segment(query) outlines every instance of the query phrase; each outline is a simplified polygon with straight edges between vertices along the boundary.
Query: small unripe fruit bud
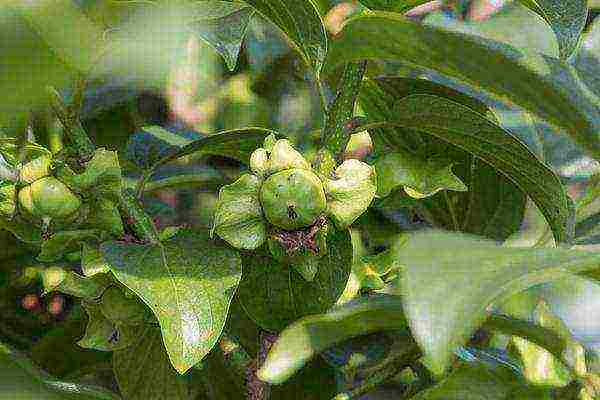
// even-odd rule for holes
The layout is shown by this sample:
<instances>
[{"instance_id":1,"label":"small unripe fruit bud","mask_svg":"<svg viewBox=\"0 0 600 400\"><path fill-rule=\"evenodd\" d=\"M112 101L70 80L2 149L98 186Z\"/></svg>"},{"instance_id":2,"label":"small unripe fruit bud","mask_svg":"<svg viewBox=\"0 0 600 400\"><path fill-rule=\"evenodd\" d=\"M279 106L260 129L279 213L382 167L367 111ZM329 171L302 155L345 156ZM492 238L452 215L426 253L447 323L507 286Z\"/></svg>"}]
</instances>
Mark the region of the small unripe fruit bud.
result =
<instances>
[{"instance_id":1,"label":"small unripe fruit bud","mask_svg":"<svg viewBox=\"0 0 600 400\"><path fill-rule=\"evenodd\" d=\"M74 194L70 191L68 187L54 177L45 177L36 181L20 190L18 196L20 206L30 214L38 218L49 218L61 220L73 215L81 207L81 200Z\"/></svg>"},{"instance_id":2,"label":"small unripe fruit bud","mask_svg":"<svg viewBox=\"0 0 600 400\"><path fill-rule=\"evenodd\" d=\"M287 230L295 230L312 225L316 220L326 209L326 199L321 180L313 172L303 169L294 168L277 173L266 179L261 188L260 199L265 216L274 226Z\"/></svg>"},{"instance_id":3,"label":"small unripe fruit bud","mask_svg":"<svg viewBox=\"0 0 600 400\"><path fill-rule=\"evenodd\" d=\"M267 151L263 148L259 148L252 153L250 160L250 167L252 172L257 176L262 177L267 174L269 166L269 162L268 155Z\"/></svg>"}]
</instances>

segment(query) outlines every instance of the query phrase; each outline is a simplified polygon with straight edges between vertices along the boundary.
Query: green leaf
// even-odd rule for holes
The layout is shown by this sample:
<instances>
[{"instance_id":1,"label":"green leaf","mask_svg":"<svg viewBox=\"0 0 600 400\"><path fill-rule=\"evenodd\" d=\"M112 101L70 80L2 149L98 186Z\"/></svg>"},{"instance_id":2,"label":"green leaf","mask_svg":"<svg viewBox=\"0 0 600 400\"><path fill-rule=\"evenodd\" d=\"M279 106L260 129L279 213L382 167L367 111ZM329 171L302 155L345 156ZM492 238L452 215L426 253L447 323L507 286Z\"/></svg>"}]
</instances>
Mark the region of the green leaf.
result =
<instances>
[{"instance_id":1,"label":"green leaf","mask_svg":"<svg viewBox=\"0 0 600 400\"><path fill-rule=\"evenodd\" d=\"M537 13L545 19L552 28L556 35L558 41L560 52L561 59L567 59L576 49L587 21L588 11L587 0L518 0L522 3Z\"/></svg>"},{"instance_id":2,"label":"green leaf","mask_svg":"<svg viewBox=\"0 0 600 400\"><path fill-rule=\"evenodd\" d=\"M117 206L113 201L103 198L98 199L98 200L90 202L90 209L83 227L93 229L107 233L115 237L119 238L124 235L124 231L123 222Z\"/></svg>"},{"instance_id":3,"label":"green leaf","mask_svg":"<svg viewBox=\"0 0 600 400\"><path fill-rule=\"evenodd\" d=\"M375 153L381 156L397 151L406 152L408 148L422 154L441 155L455 163L453 170L460 180L469 188L469 192L443 192L421 201L416 204L422 215L434 226L481 235L498 240L503 240L520 228L527 196L509 180L490 166L468 153L454 146L447 144L434 137L421 134L417 131L400 127L392 126L369 130L375 146ZM450 88L428 80L393 77L365 80L362 87L360 100L361 106L369 120L378 121L395 119L394 104L401 98L414 94L428 94L446 98L464 105L484 115L489 115L489 109L484 103Z\"/></svg>"},{"instance_id":4,"label":"green leaf","mask_svg":"<svg viewBox=\"0 0 600 400\"><path fill-rule=\"evenodd\" d=\"M547 249L513 248L500 247L481 238L463 235L431 231L416 234L403 246L396 251L396 261L405 266L401 285L405 298L405 307L413 334L431 360L434 369L441 372L448 367L452 351L465 342L486 317L486 309L493 303L534 285L556 279L568 273L582 272L600 265L600 256L594 253L553 248Z\"/></svg>"},{"instance_id":5,"label":"green leaf","mask_svg":"<svg viewBox=\"0 0 600 400\"><path fill-rule=\"evenodd\" d=\"M82 304L88 315L88 320L84 336L76 343L80 346L84 348L102 351L112 351L124 349L134 344L139 340L139 335L140 327L134 325L116 324L107 319L102 313L98 304L87 302L83 302Z\"/></svg>"},{"instance_id":6,"label":"green leaf","mask_svg":"<svg viewBox=\"0 0 600 400\"><path fill-rule=\"evenodd\" d=\"M334 42L328 54L324 71L329 72L346 62L367 59L388 59L435 71L499 98L514 103L564 129L584 148L593 156L600 159L600 141L598 137L598 113L594 101L586 97L577 89L579 80L572 69L559 61L542 55L520 51L508 45L458 33L444 31L443 29L419 25L400 16L389 13L375 12L354 18L347 22L339 39ZM490 59L494 60L493 64L488 63Z\"/></svg>"},{"instance_id":7,"label":"green leaf","mask_svg":"<svg viewBox=\"0 0 600 400\"><path fill-rule=\"evenodd\" d=\"M262 15L272 22L287 35L290 40L292 45L297 49L304 60L313 70L318 77L327 52L327 34L317 8L314 4L312 0L300 0L291 2L287 2L279 0L244 0L244 2L252 6Z\"/></svg>"},{"instance_id":8,"label":"green leaf","mask_svg":"<svg viewBox=\"0 0 600 400\"><path fill-rule=\"evenodd\" d=\"M125 399L130 400L147 400L151 399L162 400L189 400L189 390L185 378L179 375L169 362L169 357L165 351L161 338L161 334L158 328L148 325L138 332L139 338L134 345L114 352L113 357L113 369L120 389Z\"/></svg>"},{"instance_id":9,"label":"green leaf","mask_svg":"<svg viewBox=\"0 0 600 400\"><path fill-rule=\"evenodd\" d=\"M29 359L0 343L0 398L5 399L34 400L120 400L117 395L102 388L76 383L60 381L50 377L36 368Z\"/></svg>"},{"instance_id":10,"label":"green leaf","mask_svg":"<svg viewBox=\"0 0 600 400\"><path fill-rule=\"evenodd\" d=\"M573 235L573 208L572 203L559 179L550 168L540 161L524 144L511 134L483 116L460 104L439 97L427 95L413 95L398 101L395 107L396 114L390 124L416 130L447 142L464 150L488 164L514 182L517 187L529 195L549 222L557 243L569 243Z\"/></svg>"},{"instance_id":11,"label":"green leaf","mask_svg":"<svg viewBox=\"0 0 600 400\"><path fill-rule=\"evenodd\" d=\"M335 179L327 179L324 184L324 187L327 198L327 213L339 229L346 228L354 223L356 219L362 215L367 209L373 200L377 190L377 183L378 179L375 169L369 165L360 161L354 159L350 159L343 162L334 172Z\"/></svg>"},{"instance_id":12,"label":"green leaf","mask_svg":"<svg viewBox=\"0 0 600 400\"><path fill-rule=\"evenodd\" d=\"M414 192L420 193L417 198L429 197L442 190L467 191L468 189L462 181L452 173L452 161L441 158L432 158L424 159L407 151L398 149L392 153L387 154L377 160L376 165L378 184L378 196L383 197L388 195L399 186L407 188ZM412 195L407 191L411 197L417 197Z\"/></svg>"},{"instance_id":13,"label":"green leaf","mask_svg":"<svg viewBox=\"0 0 600 400\"><path fill-rule=\"evenodd\" d=\"M510 372L500 368L493 368L487 367L480 363L470 363L461 365L446 378L432 388L419 393L413 400L527 400L531 399L542 400L551 400L550 391L546 388L528 387L518 381Z\"/></svg>"},{"instance_id":14,"label":"green leaf","mask_svg":"<svg viewBox=\"0 0 600 400\"><path fill-rule=\"evenodd\" d=\"M117 152L111 151L102 148L96 150L91 160L85 165L85 169L83 173L75 175L65 176L62 180L70 189L87 197L105 198L117 201L121 193L121 169L119 163Z\"/></svg>"},{"instance_id":15,"label":"green leaf","mask_svg":"<svg viewBox=\"0 0 600 400\"><path fill-rule=\"evenodd\" d=\"M430 0L360 0L360 3L372 10L377 11L389 11L394 12L403 13L413 8L426 3L430 2Z\"/></svg>"},{"instance_id":16,"label":"green leaf","mask_svg":"<svg viewBox=\"0 0 600 400\"><path fill-rule=\"evenodd\" d=\"M109 266L104 260L101 252L99 246L94 246L87 243L83 243L82 252L82 258L81 262L82 270L83 274L87 277L91 277L98 274L106 273L110 272Z\"/></svg>"},{"instance_id":17,"label":"green leaf","mask_svg":"<svg viewBox=\"0 0 600 400\"><path fill-rule=\"evenodd\" d=\"M170 162L182 157L193 154L196 156L209 154L214 155L226 156L248 164L253 151L261 147L265 139L272 134L278 137L281 136L273 131L260 128L246 128L221 132L190 143L166 156L157 162L153 167L155 169L159 166Z\"/></svg>"},{"instance_id":18,"label":"green leaf","mask_svg":"<svg viewBox=\"0 0 600 400\"><path fill-rule=\"evenodd\" d=\"M345 287L350 273L352 261L352 248L350 235L347 230L338 231L329 226L327 240L327 253L317 261L317 274L311 282L306 281L296 270L291 267L276 261L264 247L243 257L244 271L244 277L239 289L239 298L244 309L255 322L264 329L271 331L281 331L290 323L297 319L308 315L322 313L335 304Z\"/></svg>"},{"instance_id":19,"label":"green leaf","mask_svg":"<svg viewBox=\"0 0 600 400\"><path fill-rule=\"evenodd\" d=\"M259 192L262 181L253 174L245 174L233 183L222 187L219 192L219 198L217 203L211 235L215 233L234 247L240 249L253 250L259 247L265 242L267 234L267 224L262 211L259 196Z\"/></svg>"},{"instance_id":20,"label":"green leaf","mask_svg":"<svg viewBox=\"0 0 600 400\"><path fill-rule=\"evenodd\" d=\"M225 323L229 306L241 277L241 263L238 254L226 246L210 241L206 234L187 230L181 230L171 239L162 243L150 244L135 244L116 242L104 243L101 247L104 259L108 262L113 273L118 280L143 300L150 308L158 319L169 358L177 371L183 374L202 359L212 348L218 339Z\"/></svg>"},{"instance_id":21,"label":"green leaf","mask_svg":"<svg viewBox=\"0 0 600 400\"><path fill-rule=\"evenodd\" d=\"M73 296L90 300L99 298L106 289L110 283L110 278L105 275L98 275L88 278L71 271L66 270L60 267L48 267L42 271L42 277L44 292L46 294L55 291Z\"/></svg>"},{"instance_id":22,"label":"green leaf","mask_svg":"<svg viewBox=\"0 0 600 400\"><path fill-rule=\"evenodd\" d=\"M194 4L198 9L198 15L194 16L194 20L189 23L189 28L218 52L223 57L230 72L235 69L242 43L245 37L248 26L254 13L253 9L238 3L233 3L222 1L201 1Z\"/></svg>"},{"instance_id":23,"label":"green leaf","mask_svg":"<svg viewBox=\"0 0 600 400\"><path fill-rule=\"evenodd\" d=\"M41 251L37 258L39 261L46 262L52 262L60 260L67 253L81 250L82 243L88 240L100 240L100 232L93 230L74 230L72 231L61 231L56 233L42 243Z\"/></svg>"},{"instance_id":24,"label":"green leaf","mask_svg":"<svg viewBox=\"0 0 600 400\"><path fill-rule=\"evenodd\" d=\"M397 330L406 326L406 320L403 312L401 298L394 296L378 296L361 298L355 301L334 308L326 313L307 317L295 322L283 331L269 353L265 362L258 373L260 379L273 384L281 384L302 368L312 358L327 348L351 338L383 330Z\"/></svg>"}]
</instances>

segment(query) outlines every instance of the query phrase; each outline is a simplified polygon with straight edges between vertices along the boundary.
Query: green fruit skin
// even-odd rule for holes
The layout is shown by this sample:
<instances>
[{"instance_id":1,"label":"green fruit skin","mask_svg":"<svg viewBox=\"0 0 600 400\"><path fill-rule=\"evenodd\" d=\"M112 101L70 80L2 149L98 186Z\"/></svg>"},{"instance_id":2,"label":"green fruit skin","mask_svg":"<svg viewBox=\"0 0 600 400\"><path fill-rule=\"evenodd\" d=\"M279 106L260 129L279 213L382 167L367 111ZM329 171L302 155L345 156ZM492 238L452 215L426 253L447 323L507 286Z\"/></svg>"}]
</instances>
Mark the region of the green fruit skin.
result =
<instances>
[{"instance_id":1,"label":"green fruit skin","mask_svg":"<svg viewBox=\"0 0 600 400\"><path fill-rule=\"evenodd\" d=\"M52 160L49 156L41 156L27 163L21 168L20 175L20 180L25 183L32 183L39 179L49 176L51 172Z\"/></svg>"},{"instance_id":2,"label":"green fruit skin","mask_svg":"<svg viewBox=\"0 0 600 400\"><path fill-rule=\"evenodd\" d=\"M147 315L147 310L144 304L139 301L135 298L129 298L124 294L122 290L115 286L110 286L104 293L101 300L100 306L102 314L113 323L121 323L134 324L143 322Z\"/></svg>"},{"instance_id":3,"label":"green fruit skin","mask_svg":"<svg viewBox=\"0 0 600 400\"><path fill-rule=\"evenodd\" d=\"M81 205L81 200L68 189L68 187L54 177L46 177L37 180L30 185L21 189L18 196L20 206L26 211L35 217L40 218L49 218L59 220L65 219L77 212Z\"/></svg>"},{"instance_id":4,"label":"green fruit skin","mask_svg":"<svg viewBox=\"0 0 600 400\"><path fill-rule=\"evenodd\" d=\"M277 227L287 230L295 230L312 225L326 208L326 199L322 183L318 177L309 170L295 168L274 174L265 180L260 190L260 199L264 214L270 223Z\"/></svg>"}]
</instances>

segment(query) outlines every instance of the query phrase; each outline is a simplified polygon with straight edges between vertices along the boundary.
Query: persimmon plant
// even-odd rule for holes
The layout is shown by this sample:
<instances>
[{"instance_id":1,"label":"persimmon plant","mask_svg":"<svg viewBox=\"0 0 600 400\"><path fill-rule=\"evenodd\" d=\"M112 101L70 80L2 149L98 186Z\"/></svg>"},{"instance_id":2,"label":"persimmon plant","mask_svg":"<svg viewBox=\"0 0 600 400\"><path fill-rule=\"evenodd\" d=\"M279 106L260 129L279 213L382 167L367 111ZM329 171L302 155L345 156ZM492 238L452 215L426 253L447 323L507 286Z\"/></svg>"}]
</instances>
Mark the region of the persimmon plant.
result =
<instances>
[{"instance_id":1,"label":"persimmon plant","mask_svg":"<svg viewBox=\"0 0 600 400\"><path fill-rule=\"evenodd\" d=\"M0 4L0 28L10 36L0 88L15 95L1 101L0 120L0 398L157 400L375 399L384 391L398 399L545 399L586 400L600 398L600 355L589 335L573 329L573 320L549 294L556 285L600 285L598 178L600 150L599 24L591 22L587 1L515 1L480 19L486 1L363 0L348 2L322 0L166 1L38 1ZM215 85L198 63L198 51L220 56L229 82ZM257 126L236 125L239 116L258 122L261 110L279 116ZM198 128L222 111L221 128L203 135ZM590 166L577 181L569 171L584 160ZM113 92L115 78L131 80L127 90ZM316 117L307 111L294 129L294 113L314 106ZM151 92L157 88L168 95L167 106ZM553 156L580 157L561 166ZM201 197L200 207L190 207L189 194ZM304 87L303 95L293 99L291 87ZM552 151L550 144L558 137L565 142ZM198 99L201 84L208 99ZM579 293L562 294L575 302Z\"/></svg>"}]
</instances>

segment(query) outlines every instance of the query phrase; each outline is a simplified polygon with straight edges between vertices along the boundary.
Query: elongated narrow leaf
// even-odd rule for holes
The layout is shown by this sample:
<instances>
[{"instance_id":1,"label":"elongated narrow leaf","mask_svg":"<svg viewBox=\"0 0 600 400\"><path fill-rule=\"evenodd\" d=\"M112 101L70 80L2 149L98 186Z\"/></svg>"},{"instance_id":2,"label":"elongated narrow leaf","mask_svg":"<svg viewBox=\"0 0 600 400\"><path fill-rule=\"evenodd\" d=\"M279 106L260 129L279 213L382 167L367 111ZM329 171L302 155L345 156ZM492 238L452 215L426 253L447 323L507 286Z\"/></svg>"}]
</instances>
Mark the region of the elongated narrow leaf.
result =
<instances>
[{"instance_id":1,"label":"elongated narrow leaf","mask_svg":"<svg viewBox=\"0 0 600 400\"><path fill-rule=\"evenodd\" d=\"M211 46L223 57L229 70L233 71L236 66L239 53L249 24L254 13L253 9L242 4L222 1L214 1L200 1L195 4L198 10L198 14L189 25L190 29Z\"/></svg>"},{"instance_id":2,"label":"elongated narrow leaf","mask_svg":"<svg viewBox=\"0 0 600 400\"><path fill-rule=\"evenodd\" d=\"M599 122L600 118L597 107L591 99L585 97L578 89L582 85L573 69L552 58L534 53L522 52L506 44L431 27L422 26L395 14L377 12L355 18L347 22L339 39L332 43L324 70L330 72L343 63L364 59L388 59L435 71L493 95L497 98L510 101L565 129L573 138L593 156L600 158Z\"/></svg>"},{"instance_id":3,"label":"elongated narrow leaf","mask_svg":"<svg viewBox=\"0 0 600 400\"><path fill-rule=\"evenodd\" d=\"M276 0L244 0L244 2L250 5L284 32L291 41L294 47L298 49L302 57L305 61L315 72L318 76L327 52L327 35L317 7L314 4L312 0L296 0L292 1Z\"/></svg>"},{"instance_id":4,"label":"elongated narrow leaf","mask_svg":"<svg viewBox=\"0 0 600 400\"><path fill-rule=\"evenodd\" d=\"M180 230L174 237L162 243L154 244L134 244L118 242L110 242L103 244L101 248L104 258L109 264L111 270L117 279L140 297L152 310L158 319L161 327L164 343L172 363L176 370L183 373L203 359L216 343L224 326L229 306L241 277L241 262L238 254L228 247L211 241L205 233Z\"/></svg>"},{"instance_id":5,"label":"elongated narrow leaf","mask_svg":"<svg viewBox=\"0 0 600 400\"><path fill-rule=\"evenodd\" d=\"M126 400L148 400L152 399L163 400L188 400L190 396L188 387L185 378L179 375L169 362L169 358L162 344L160 330L151 325L140 328L138 339L135 344L122 350L115 351L113 358L113 369L120 389Z\"/></svg>"},{"instance_id":6,"label":"elongated narrow leaf","mask_svg":"<svg viewBox=\"0 0 600 400\"><path fill-rule=\"evenodd\" d=\"M396 114L391 124L419 131L445 141L466 151L485 162L504 175L532 198L551 225L557 243L569 242L573 235L573 209L570 199L560 181L551 169L544 164L520 141L496 124L470 109L459 104L442 98L428 95L413 95L398 101L395 107Z\"/></svg>"},{"instance_id":7,"label":"elongated narrow leaf","mask_svg":"<svg viewBox=\"0 0 600 400\"><path fill-rule=\"evenodd\" d=\"M227 156L245 163L248 163L252 152L257 148L261 147L266 137L273 133L279 137L279 134L270 130L259 128L244 128L218 133L192 142L184 146L159 160L154 166L154 168L190 154L201 155L209 154L214 155Z\"/></svg>"},{"instance_id":8,"label":"elongated narrow leaf","mask_svg":"<svg viewBox=\"0 0 600 400\"><path fill-rule=\"evenodd\" d=\"M435 369L442 371L448 366L453 351L465 342L486 317L486 309L496 301L534 285L562 277L569 273L577 273L600 267L600 255L596 253L561 249L506 248L473 236L431 231L416 234L396 252L397 262L405 266L401 285L405 296L406 311L413 334L431 360Z\"/></svg>"},{"instance_id":9,"label":"elongated narrow leaf","mask_svg":"<svg viewBox=\"0 0 600 400\"><path fill-rule=\"evenodd\" d=\"M368 297L339 306L324 314L306 317L294 323L283 331L269 353L267 359L258 374L260 379L273 384L279 384L285 381L300 369L313 357L329 347L354 337L383 330L395 330L400 329L406 325L401 298L394 296Z\"/></svg>"},{"instance_id":10,"label":"elongated narrow leaf","mask_svg":"<svg viewBox=\"0 0 600 400\"><path fill-rule=\"evenodd\" d=\"M432 0L360 0L360 3L372 10L377 11L405 12L413 8L426 3L430 2Z\"/></svg>"},{"instance_id":11,"label":"elongated narrow leaf","mask_svg":"<svg viewBox=\"0 0 600 400\"><path fill-rule=\"evenodd\" d=\"M556 35L558 40L561 58L566 59L575 51L587 20L588 11L587 0L518 0L522 3L536 12L545 19L552 28Z\"/></svg>"},{"instance_id":12,"label":"elongated narrow leaf","mask_svg":"<svg viewBox=\"0 0 600 400\"><path fill-rule=\"evenodd\" d=\"M0 399L5 400L90 400L119 400L117 395L102 388L75 383L55 380L36 368L30 360L4 345L0 343Z\"/></svg>"}]
</instances>

